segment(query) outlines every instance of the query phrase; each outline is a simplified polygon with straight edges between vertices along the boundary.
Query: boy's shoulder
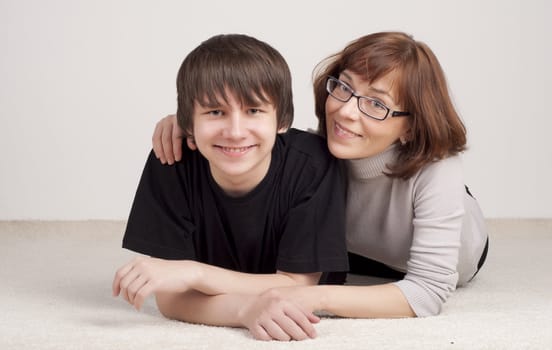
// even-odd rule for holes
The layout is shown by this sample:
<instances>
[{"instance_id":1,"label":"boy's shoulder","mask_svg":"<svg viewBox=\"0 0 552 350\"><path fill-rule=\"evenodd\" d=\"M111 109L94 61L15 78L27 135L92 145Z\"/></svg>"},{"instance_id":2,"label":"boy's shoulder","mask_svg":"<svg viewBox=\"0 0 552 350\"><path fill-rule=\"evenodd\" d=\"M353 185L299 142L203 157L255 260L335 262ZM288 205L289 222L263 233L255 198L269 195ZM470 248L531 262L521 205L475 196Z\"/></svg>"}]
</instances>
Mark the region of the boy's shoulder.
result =
<instances>
[{"instance_id":1,"label":"boy's shoulder","mask_svg":"<svg viewBox=\"0 0 552 350\"><path fill-rule=\"evenodd\" d=\"M325 138L313 133L296 129L290 129L284 133L278 135L274 149L273 155L278 159L285 163L289 167L301 167L301 165L309 164L320 170L327 169L337 162L328 149Z\"/></svg>"},{"instance_id":2,"label":"boy's shoulder","mask_svg":"<svg viewBox=\"0 0 552 350\"><path fill-rule=\"evenodd\" d=\"M305 154L316 158L321 157L322 159L326 159L331 156L327 147L326 140L318 134L297 129L292 128L283 134L279 134L278 138L285 148L291 151Z\"/></svg>"}]
</instances>

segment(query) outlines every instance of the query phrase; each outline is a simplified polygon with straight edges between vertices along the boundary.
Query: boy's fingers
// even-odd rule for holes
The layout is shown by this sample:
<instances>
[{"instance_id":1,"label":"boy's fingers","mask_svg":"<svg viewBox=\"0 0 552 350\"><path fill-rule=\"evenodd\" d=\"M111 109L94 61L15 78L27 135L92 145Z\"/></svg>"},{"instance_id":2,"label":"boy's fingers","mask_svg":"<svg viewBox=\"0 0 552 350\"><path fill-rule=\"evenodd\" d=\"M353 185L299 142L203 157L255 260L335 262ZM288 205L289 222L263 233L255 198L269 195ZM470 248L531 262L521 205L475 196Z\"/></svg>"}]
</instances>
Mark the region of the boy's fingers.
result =
<instances>
[{"instance_id":1,"label":"boy's fingers","mask_svg":"<svg viewBox=\"0 0 552 350\"><path fill-rule=\"evenodd\" d=\"M284 331L280 325L272 320L269 320L269 321L263 324L263 327L268 334L273 339L281 341L288 341L292 339L290 335Z\"/></svg>"},{"instance_id":2,"label":"boy's fingers","mask_svg":"<svg viewBox=\"0 0 552 350\"><path fill-rule=\"evenodd\" d=\"M120 294L121 290L121 281L128 273L131 269L132 267L132 263L127 263L121 267L116 271L112 285L112 288L113 296L117 296Z\"/></svg>"},{"instance_id":3,"label":"boy's fingers","mask_svg":"<svg viewBox=\"0 0 552 350\"><path fill-rule=\"evenodd\" d=\"M121 293L123 298L128 302L132 304L129 293L129 288L132 283L139 277L135 271L131 270L121 279L120 283Z\"/></svg>"},{"instance_id":4,"label":"boy's fingers","mask_svg":"<svg viewBox=\"0 0 552 350\"><path fill-rule=\"evenodd\" d=\"M261 325L257 325L251 329L250 330L250 331L252 335L255 339L264 341L268 341L272 340L272 338Z\"/></svg>"},{"instance_id":5,"label":"boy's fingers","mask_svg":"<svg viewBox=\"0 0 552 350\"><path fill-rule=\"evenodd\" d=\"M127 291L129 297L129 301L131 304L135 304L135 299L136 297L147 282L148 282L147 279L142 276L139 276L128 286Z\"/></svg>"},{"instance_id":6,"label":"boy's fingers","mask_svg":"<svg viewBox=\"0 0 552 350\"><path fill-rule=\"evenodd\" d=\"M306 315L309 320L309 322L313 323L317 323L320 322L320 318L313 313L311 312L305 312Z\"/></svg>"},{"instance_id":7,"label":"boy's fingers","mask_svg":"<svg viewBox=\"0 0 552 350\"><path fill-rule=\"evenodd\" d=\"M309 318L307 314L297 308L293 307L285 310L284 318L279 322L286 333L290 335L292 339L299 340L303 340L308 338L312 338L316 337L316 331Z\"/></svg>"},{"instance_id":8,"label":"boy's fingers","mask_svg":"<svg viewBox=\"0 0 552 350\"><path fill-rule=\"evenodd\" d=\"M133 304L137 310L140 310L145 300L149 295L153 293L154 289L154 287L151 282L147 282L139 289L135 295L133 302Z\"/></svg>"}]
</instances>

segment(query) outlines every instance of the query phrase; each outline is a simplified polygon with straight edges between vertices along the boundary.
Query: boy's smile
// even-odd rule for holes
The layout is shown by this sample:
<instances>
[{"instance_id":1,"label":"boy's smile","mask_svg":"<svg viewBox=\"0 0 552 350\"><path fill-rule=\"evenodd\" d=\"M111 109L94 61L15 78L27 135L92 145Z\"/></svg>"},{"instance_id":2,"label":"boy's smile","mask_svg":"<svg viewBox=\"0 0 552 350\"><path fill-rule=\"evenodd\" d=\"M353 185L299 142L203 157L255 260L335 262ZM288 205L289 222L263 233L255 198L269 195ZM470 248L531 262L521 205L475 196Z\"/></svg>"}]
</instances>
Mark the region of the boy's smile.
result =
<instances>
[{"instance_id":1,"label":"boy's smile","mask_svg":"<svg viewBox=\"0 0 552 350\"><path fill-rule=\"evenodd\" d=\"M259 146L257 145L253 145L242 147L229 147L217 145L215 145L215 147L219 147L222 152L231 157L239 157L243 155L249 151L253 148Z\"/></svg>"}]
</instances>

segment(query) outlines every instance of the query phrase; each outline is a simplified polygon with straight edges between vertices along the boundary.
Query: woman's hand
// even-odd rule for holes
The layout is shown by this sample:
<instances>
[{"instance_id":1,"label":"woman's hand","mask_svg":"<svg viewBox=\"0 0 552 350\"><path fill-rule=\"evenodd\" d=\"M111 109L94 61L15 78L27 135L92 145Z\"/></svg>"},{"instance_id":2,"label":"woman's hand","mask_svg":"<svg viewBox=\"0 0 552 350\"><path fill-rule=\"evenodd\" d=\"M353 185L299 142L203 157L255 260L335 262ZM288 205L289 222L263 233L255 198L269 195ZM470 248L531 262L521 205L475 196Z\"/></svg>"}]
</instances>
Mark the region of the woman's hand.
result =
<instances>
[{"instance_id":1,"label":"woman's hand","mask_svg":"<svg viewBox=\"0 0 552 350\"><path fill-rule=\"evenodd\" d=\"M284 288L271 289L257 296L253 296L240 313L239 317L241 322L251 333L255 339L268 341L269 340L289 341L292 340L302 340L316 337L316 331L313 325L321 320L311 312L313 310L308 310L297 302L297 298L291 296L296 293L303 287L290 287Z\"/></svg>"},{"instance_id":2,"label":"woman's hand","mask_svg":"<svg viewBox=\"0 0 552 350\"><path fill-rule=\"evenodd\" d=\"M199 269L193 261L174 261L148 257L137 257L117 270L112 285L113 296L117 296L121 294L125 300L139 310L148 296L156 292L184 292L193 288L194 283L199 279Z\"/></svg>"},{"instance_id":3,"label":"woman's hand","mask_svg":"<svg viewBox=\"0 0 552 350\"><path fill-rule=\"evenodd\" d=\"M171 165L176 161L180 161L182 157L182 141L184 137L184 131L178 126L176 115L169 115L157 122L152 139L153 149L156 156L161 162L163 164L167 164ZM188 140L188 145L192 150L195 149L195 145L191 139Z\"/></svg>"}]
</instances>

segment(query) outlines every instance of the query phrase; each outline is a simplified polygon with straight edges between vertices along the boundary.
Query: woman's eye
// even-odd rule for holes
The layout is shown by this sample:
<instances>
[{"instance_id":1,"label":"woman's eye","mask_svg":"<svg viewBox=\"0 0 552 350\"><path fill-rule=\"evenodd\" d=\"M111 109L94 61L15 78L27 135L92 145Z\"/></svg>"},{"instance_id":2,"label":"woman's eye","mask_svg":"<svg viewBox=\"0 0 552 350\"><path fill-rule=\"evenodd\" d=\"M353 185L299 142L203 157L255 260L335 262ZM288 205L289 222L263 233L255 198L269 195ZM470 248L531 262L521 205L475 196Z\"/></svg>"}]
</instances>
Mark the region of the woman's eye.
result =
<instances>
[{"instance_id":1,"label":"woman's eye","mask_svg":"<svg viewBox=\"0 0 552 350\"><path fill-rule=\"evenodd\" d=\"M351 89L347 86L343 84L341 84L340 83L339 88L342 92L347 92L347 93L351 91Z\"/></svg>"},{"instance_id":2,"label":"woman's eye","mask_svg":"<svg viewBox=\"0 0 552 350\"><path fill-rule=\"evenodd\" d=\"M386 110L386 106L381 102L373 99L372 101L371 99L371 106L374 108L382 110Z\"/></svg>"}]
</instances>

